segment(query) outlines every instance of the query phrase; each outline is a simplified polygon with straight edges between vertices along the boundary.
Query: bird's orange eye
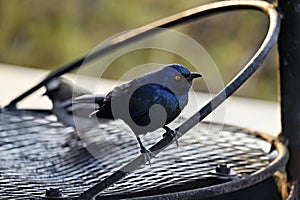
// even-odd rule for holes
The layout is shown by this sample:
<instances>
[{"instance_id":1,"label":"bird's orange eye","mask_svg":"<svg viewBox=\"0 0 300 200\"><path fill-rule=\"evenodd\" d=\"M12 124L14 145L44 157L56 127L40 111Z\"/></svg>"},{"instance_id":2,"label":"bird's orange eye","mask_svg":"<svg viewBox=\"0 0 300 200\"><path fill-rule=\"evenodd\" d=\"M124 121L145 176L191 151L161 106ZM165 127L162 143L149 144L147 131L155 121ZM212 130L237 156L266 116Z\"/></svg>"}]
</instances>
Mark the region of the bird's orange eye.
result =
<instances>
[{"instance_id":1,"label":"bird's orange eye","mask_svg":"<svg viewBox=\"0 0 300 200\"><path fill-rule=\"evenodd\" d=\"M180 80L181 77L178 75L176 75L175 78L175 80Z\"/></svg>"}]
</instances>

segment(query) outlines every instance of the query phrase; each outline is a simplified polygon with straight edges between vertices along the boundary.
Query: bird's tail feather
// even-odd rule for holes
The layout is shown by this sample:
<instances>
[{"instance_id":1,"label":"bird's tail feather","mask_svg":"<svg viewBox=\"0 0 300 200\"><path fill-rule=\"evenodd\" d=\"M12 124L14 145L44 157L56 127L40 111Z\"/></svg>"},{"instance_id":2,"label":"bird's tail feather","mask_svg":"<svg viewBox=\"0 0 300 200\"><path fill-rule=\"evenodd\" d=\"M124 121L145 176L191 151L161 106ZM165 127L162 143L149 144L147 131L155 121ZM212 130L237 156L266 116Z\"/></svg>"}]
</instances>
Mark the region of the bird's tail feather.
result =
<instances>
[{"instance_id":1,"label":"bird's tail feather","mask_svg":"<svg viewBox=\"0 0 300 200\"><path fill-rule=\"evenodd\" d=\"M104 96L98 95L86 94L88 95L84 95L74 98L73 102L74 104L81 103L86 103L99 104L97 105L101 106L105 98ZM89 114L89 118L95 117L96 115L99 111L98 109Z\"/></svg>"},{"instance_id":2,"label":"bird's tail feather","mask_svg":"<svg viewBox=\"0 0 300 200\"><path fill-rule=\"evenodd\" d=\"M102 101L103 103L105 97L100 95L96 95L88 94L86 95L84 95L74 98L73 103L91 103L102 104Z\"/></svg>"}]
</instances>

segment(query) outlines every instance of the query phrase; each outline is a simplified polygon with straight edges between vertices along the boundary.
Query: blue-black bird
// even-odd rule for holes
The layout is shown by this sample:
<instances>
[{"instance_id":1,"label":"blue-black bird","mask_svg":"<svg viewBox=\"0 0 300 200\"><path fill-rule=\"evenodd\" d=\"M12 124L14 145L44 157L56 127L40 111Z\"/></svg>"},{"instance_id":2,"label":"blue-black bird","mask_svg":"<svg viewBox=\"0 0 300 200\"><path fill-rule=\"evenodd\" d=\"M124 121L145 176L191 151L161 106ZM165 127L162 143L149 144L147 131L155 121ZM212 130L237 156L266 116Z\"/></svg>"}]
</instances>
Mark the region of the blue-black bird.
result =
<instances>
[{"instance_id":1,"label":"blue-black bird","mask_svg":"<svg viewBox=\"0 0 300 200\"><path fill-rule=\"evenodd\" d=\"M91 94L90 92L84 89L74 85L69 81L65 78L59 77L60 78L55 78L51 80L45 85L47 91L43 94L49 97L52 103L52 107L51 112L57 117L58 121L60 121L67 125L74 127L80 134L86 132L92 128L96 126L95 121L88 118L89 113L93 112L98 106L90 104L72 104L74 97L83 96L81 95Z\"/></svg>"},{"instance_id":2,"label":"blue-black bird","mask_svg":"<svg viewBox=\"0 0 300 200\"><path fill-rule=\"evenodd\" d=\"M185 67L179 64L170 64L157 71L148 73L131 81L122 84L113 88L114 89L103 98L99 98L98 96L85 95L74 99L76 103L95 103L99 105L99 109L98 109L90 115L100 118L122 119L132 130L136 136L141 149L141 153L145 153L146 157L145 157L150 163L149 152L142 143L139 136L155 130L159 128L163 128L168 132L174 134L166 125L173 121L181 112L188 102L188 93L192 85L193 79L201 77L203 75L196 73L192 73Z\"/></svg>"}]
</instances>

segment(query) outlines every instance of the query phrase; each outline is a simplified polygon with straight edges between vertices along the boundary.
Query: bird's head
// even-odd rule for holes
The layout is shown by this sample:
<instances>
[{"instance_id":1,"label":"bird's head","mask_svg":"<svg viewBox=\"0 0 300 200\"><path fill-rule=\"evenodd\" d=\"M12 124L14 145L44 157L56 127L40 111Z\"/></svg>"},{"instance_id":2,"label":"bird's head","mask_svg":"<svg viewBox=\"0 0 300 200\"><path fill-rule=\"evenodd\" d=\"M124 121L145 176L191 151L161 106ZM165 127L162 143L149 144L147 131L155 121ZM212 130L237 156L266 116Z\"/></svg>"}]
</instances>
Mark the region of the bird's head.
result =
<instances>
[{"instance_id":1,"label":"bird's head","mask_svg":"<svg viewBox=\"0 0 300 200\"><path fill-rule=\"evenodd\" d=\"M55 99L61 101L67 100L67 99L72 97L73 88L71 83L69 82L65 79L61 78L54 78L45 85L46 89L46 92L43 94L46 95L51 99L53 100Z\"/></svg>"},{"instance_id":2,"label":"bird's head","mask_svg":"<svg viewBox=\"0 0 300 200\"><path fill-rule=\"evenodd\" d=\"M192 83L192 82L195 78L199 78L203 76L202 75L198 73L193 73L188 69L182 65L178 64L170 64L165 66L162 70L163 73L162 73L164 77L162 77L164 81L164 85L170 89L175 93L179 95L181 95L187 93L191 87Z\"/></svg>"}]
</instances>

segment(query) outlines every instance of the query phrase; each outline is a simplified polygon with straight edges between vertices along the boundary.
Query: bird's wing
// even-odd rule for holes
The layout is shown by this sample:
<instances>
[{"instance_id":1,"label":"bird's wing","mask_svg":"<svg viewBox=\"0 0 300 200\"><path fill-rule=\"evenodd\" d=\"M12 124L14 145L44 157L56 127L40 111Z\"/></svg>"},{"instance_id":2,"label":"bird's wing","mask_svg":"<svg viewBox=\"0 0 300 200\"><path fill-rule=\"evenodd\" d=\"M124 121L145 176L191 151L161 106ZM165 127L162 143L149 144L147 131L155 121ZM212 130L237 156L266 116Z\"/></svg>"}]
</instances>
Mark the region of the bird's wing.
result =
<instances>
[{"instance_id":1,"label":"bird's wing","mask_svg":"<svg viewBox=\"0 0 300 200\"><path fill-rule=\"evenodd\" d=\"M114 98L118 99L123 98L130 92L131 88L136 88L142 85L141 84L137 79L134 79L134 80L126 82L113 88L113 90L108 93L105 97L102 104L111 105L112 98Z\"/></svg>"},{"instance_id":2,"label":"bird's wing","mask_svg":"<svg viewBox=\"0 0 300 200\"><path fill-rule=\"evenodd\" d=\"M132 117L138 117L145 114L149 112L149 110L152 106L156 104L160 105L164 107L168 106L168 104L172 104L177 105L178 103L176 96L170 91L166 88L160 85L156 84L147 84L137 89L133 94L130 99L129 103L129 107L130 113Z\"/></svg>"},{"instance_id":3,"label":"bird's wing","mask_svg":"<svg viewBox=\"0 0 300 200\"><path fill-rule=\"evenodd\" d=\"M115 87L114 87L112 91L107 94L106 98L109 99L113 96L115 97L122 96L125 94L126 94L130 91L129 90L135 87L136 88L141 86L142 84L138 79L134 79L134 80L122 83L122 84Z\"/></svg>"}]
</instances>

